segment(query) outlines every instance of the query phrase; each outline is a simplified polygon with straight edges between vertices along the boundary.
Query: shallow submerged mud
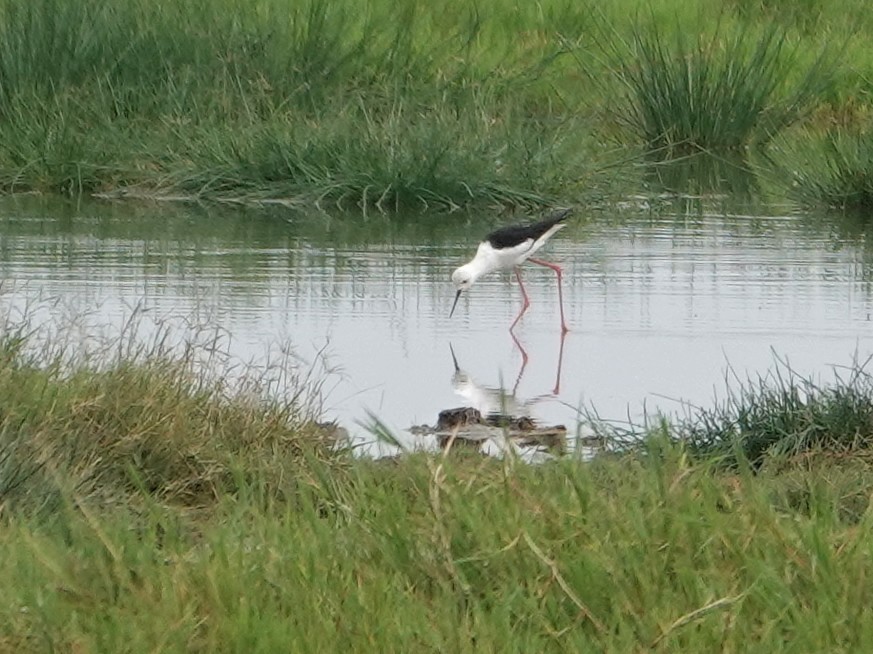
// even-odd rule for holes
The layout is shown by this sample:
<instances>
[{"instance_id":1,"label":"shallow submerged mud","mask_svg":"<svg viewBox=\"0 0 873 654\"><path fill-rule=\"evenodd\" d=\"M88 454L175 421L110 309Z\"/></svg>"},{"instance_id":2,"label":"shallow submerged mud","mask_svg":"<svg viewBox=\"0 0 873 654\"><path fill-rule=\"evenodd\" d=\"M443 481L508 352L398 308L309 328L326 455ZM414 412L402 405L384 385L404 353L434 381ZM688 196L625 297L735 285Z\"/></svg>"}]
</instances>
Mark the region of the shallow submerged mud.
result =
<instances>
[{"instance_id":1,"label":"shallow submerged mud","mask_svg":"<svg viewBox=\"0 0 873 654\"><path fill-rule=\"evenodd\" d=\"M487 441L493 441L511 447L541 449L556 454L562 454L566 451L567 429L564 425L538 426L530 416L515 416L494 413L484 416L476 409L471 407L460 407L441 411L434 426L422 425L413 426L409 431L416 436L429 436L434 438L442 450L450 449L454 446L478 449Z\"/></svg>"}]
</instances>

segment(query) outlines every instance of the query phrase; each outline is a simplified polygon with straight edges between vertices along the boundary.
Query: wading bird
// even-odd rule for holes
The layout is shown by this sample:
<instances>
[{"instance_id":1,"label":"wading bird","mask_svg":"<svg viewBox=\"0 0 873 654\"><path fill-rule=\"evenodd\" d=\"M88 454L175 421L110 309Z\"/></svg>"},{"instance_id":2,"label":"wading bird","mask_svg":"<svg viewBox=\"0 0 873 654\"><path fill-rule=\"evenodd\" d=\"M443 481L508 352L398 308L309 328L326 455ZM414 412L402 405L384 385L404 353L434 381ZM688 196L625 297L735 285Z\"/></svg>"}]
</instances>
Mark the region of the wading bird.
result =
<instances>
[{"instance_id":1,"label":"wading bird","mask_svg":"<svg viewBox=\"0 0 873 654\"><path fill-rule=\"evenodd\" d=\"M564 317L562 294L562 269L557 265L532 257L555 233L565 226L563 222L572 210L562 209L554 212L543 220L535 223L501 228L487 235L484 241L479 244L475 257L468 263L457 268L452 275L452 280L457 290L450 314L452 316L462 292L468 289L481 277L492 272L514 269L523 297L523 305L518 315L510 326L511 331L529 307L530 302L521 278L520 265L526 261L550 268L557 274L557 280L562 332L568 331Z\"/></svg>"}]
</instances>

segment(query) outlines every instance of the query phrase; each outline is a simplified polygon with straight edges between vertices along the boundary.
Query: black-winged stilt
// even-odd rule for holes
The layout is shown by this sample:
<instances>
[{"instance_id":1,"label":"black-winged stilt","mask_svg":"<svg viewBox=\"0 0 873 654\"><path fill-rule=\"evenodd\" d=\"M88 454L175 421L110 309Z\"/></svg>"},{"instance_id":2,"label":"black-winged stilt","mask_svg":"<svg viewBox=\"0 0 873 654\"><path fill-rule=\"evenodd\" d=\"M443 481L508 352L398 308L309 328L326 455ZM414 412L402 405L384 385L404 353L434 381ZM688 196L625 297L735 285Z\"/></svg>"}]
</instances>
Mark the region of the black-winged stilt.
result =
<instances>
[{"instance_id":1,"label":"black-winged stilt","mask_svg":"<svg viewBox=\"0 0 873 654\"><path fill-rule=\"evenodd\" d=\"M452 275L452 280L457 289L455 298L450 314L452 316L462 292L468 289L481 277L492 272L514 269L523 297L522 308L510 327L511 331L529 307L530 302L520 275L520 265L526 261L550 268L557 274L557 280L562 332L568 332L564 317L562 294L562 269L557 265L532 257L555 233L565 226L562 221L571 213L572 209L562 209L554 212L545 219L535 223L505 227L492 232L479 245L475 257L468 263L457 268Z\"/></svg>"}]
</instances>

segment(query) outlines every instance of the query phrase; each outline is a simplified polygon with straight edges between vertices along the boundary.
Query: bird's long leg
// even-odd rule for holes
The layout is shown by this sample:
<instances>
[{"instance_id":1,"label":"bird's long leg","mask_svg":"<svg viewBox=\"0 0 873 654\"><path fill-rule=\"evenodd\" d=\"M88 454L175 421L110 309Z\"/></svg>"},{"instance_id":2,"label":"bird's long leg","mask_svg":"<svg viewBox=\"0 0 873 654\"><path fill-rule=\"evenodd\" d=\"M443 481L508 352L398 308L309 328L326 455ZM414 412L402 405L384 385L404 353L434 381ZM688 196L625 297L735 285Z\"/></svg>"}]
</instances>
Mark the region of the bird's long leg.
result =
<instances>
[{"instance_id":1,"label":"bird's long leg","mask_svg":"<svg viewBox=\"0 0 873 654\"><path fill-rule=\"evenodd\" d=\"M562 293L562 271L561 267L555 264L538 259L531 258L527 259L532 263L550 268L556 273L557 279L560 312L562 332L566 333L569 329L566 325L564 315Z\"/></svg>"},{"instance_id":2,"label":"bird's long leg","mask_svg":"<svg viewBox=\"0 0 873 654\"><path fill-rule=\"evenodd\" d=\"M529 299L522 281L519 267L515 267L516 277L522 293L523 299L523 304L519 313L509 328L510 332L512 331L530 305Z\"/></svg>"},{"instance_id":3,"label":"bird's long leg","mask_svg":"<svg viewBox=\"0 0 873 654\"><path fill-rule=\"evenodd\" d=\"M560 393L560 389L562 365L564 350L564 344L567 331L563 330L561 336L557 368L555 385L552 394L556 396Z\"/></svg>"}]
</instances>

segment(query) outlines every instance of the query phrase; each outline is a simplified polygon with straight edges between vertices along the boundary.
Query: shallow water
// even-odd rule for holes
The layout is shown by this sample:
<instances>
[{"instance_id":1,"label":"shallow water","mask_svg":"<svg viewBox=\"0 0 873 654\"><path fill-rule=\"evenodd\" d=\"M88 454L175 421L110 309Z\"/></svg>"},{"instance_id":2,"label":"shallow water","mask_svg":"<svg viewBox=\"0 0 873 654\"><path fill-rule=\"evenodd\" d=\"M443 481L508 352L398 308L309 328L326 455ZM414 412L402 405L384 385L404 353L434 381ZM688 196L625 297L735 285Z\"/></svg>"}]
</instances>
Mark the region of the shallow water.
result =
<instances>
[{"instance_id":1,"label":"shallow water","mask_svg":"<svg viewBox=\"0 0 873 654\"><path fill-rule=\"evenodd\" d=\"M682 402L706 406L725 391L725 377L765 374L780 357L801 375L831 378L833 368L871 355L871 258L862 239L831 229L818 229L809 216L785 215L786 209L688 210L687 202L653 212L635 207L581 214L542 251L542 257L563 264L565 310L571 331L561 339L554 273L531 264L523 270L532 305L517 329L517 343L507 329L520 305L520 291L507 274L482 279L448 318L453 292L448 275L474 253L476 240L500 221L494 217L336 219L283 212L150 205L64 204L22 198L0 202L0 297L6 312L36 316L45 324L61 324L71 341L121 332L134 309L151 320L220 325L227 350L244 361L262 362L290 347L304 369L314 364L323 380L325 416L336 419L360 441L370 440L371 413L400 435L411 425L434 422L439 410L468 403L485 410L499 407L494 391L502 386L512 393L510 399L544 422L577 426L580 407L594 408L601 418L620 420L649 411L682 411ZM155 333L145 327L138 337L146 340Z\"/></svg>"}]
</instances>

